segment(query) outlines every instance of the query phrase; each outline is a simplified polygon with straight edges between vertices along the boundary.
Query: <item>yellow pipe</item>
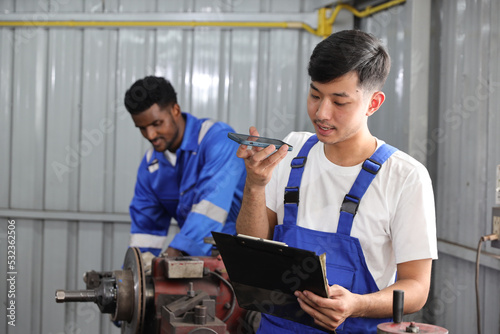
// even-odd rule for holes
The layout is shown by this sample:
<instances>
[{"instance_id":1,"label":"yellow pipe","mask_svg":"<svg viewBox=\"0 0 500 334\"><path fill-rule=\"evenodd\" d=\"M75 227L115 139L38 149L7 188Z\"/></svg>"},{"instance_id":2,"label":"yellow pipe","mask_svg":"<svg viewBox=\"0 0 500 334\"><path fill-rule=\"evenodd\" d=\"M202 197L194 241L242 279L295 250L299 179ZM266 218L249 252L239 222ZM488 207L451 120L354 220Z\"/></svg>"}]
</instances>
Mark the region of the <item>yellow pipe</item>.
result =
<instances>
[{"instance_id":1,"label":"yellow pipe","mask_svg":"<svg viewBox=\"0 0 500 334\"><path fill-rule=\"evenodd\" d=\"M232 27L255 28L266 28L303 29L312 34L325 38L332 33L332 27L339 12L343 9L348 10L358 17L365 17L380 11L405 2L407 0L393 0L375 7L368 7L364 10L360 12L350 5L344 4L337 5L328 19L327 15L332 12L331 8L321 8L318 12L318 27L316 30L304 23L300 22L237 22L229 21L225 22L211 21L108 21L76 21L72 20L58 21L0 21L0 27L198 27L202 26L215 27Z\"/></svg>"},{"instance_id":2,"label":"yellow pipe","mask_svg":"<svg viewBox=\"0 0 500 334\"><path fill-rule=\"evenodd\" d=\"M332 26L340 10L345 9L349 11L357 17L363 18L371 15L375 13L406 2L406 0L392 0L379 5L374 7L369 6L364 10L360 12L355 8L347 4L340 4L336 6L330 18L325 20L327 25Z\"/></svg>"},{"instance_id":3,"label":"yellow pipe","mask_svg":"<svg viewBox=\"0 0 500 334\"><path fill-rule=\"evenodd\" d=\"M307 24L300 22L234 22L228 21L224 22L214 21L142 21L81 21L67 20L65 21L0 21L0 27L198 27L202 26L215 27L237 27L260 28L282 28L303 29L312 34L315 34L315 30Z\"/></svg>"}]
</instances>

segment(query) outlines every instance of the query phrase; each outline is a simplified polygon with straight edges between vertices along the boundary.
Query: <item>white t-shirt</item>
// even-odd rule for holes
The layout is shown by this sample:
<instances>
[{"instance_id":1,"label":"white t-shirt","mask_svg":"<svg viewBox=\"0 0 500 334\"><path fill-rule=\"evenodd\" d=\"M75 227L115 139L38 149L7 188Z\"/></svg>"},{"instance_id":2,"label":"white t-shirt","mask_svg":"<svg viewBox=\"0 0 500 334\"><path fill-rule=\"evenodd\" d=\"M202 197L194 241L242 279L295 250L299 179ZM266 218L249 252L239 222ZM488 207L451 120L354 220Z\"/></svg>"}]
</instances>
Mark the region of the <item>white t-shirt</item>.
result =
<instances>
[{"instance_id":1,"label":"white t-shirt","mask_svg":"<svg viewBox=\"0 0 500 334\"><path fill-rule=\"evenodd\" d=\"M352 227L351 236L359 239L367 265L379 289L382 289L394 283L397 263L429 258L437 259L437 247L434 198L431 180L426 168L415 159L403 152L397 151L384 163L361 200ZM324 143L318 142L309 152L300 187L297 225L305 228L327 232L336 232L343 198L348 193L360 171L362 164L348 167L342 167L334 164L327 159L324 153ZM312 134L308 132L292 132L283 140L293 146L293 150L274 170L271 181L266 188L266 201L267 207L277 213L278 224L283 224L284 208L284 189L288 182L291 161L299 152L304 143ZM377 147L385 143L377 138Z\"/></svg>"}]
</instances>

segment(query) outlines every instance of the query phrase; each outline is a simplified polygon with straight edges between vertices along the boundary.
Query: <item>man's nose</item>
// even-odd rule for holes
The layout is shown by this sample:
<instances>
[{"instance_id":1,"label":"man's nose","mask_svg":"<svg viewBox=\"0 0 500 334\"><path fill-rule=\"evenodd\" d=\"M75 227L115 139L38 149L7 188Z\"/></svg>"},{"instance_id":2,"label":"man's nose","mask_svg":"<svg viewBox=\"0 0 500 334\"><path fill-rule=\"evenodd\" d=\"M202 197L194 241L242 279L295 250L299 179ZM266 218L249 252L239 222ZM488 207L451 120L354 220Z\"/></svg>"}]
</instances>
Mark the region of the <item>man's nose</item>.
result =
<instances>
[{"instance_id":1,"label":"man's nose","mask_svg":"<svg viewBox=\"0 0 500 334\"><path fill-rule=\"evenodd\" d=\"M319 106L316 112L316 117L319 119L330 119L333 108L333 106L332 102L327 99L323 99L319 105Z\"/></svg>"},{"instance_id":2,"label":"man's nose","mask_svg":"<svg viewBox=\"0 0 500 334\"><path fill-rule=\"evenodd\" d=\"M155 127L147 127L145 130L145 135L146 139L151 140L155 139L156 137L156 132L154 128Z\"/></svg>"}]
</instances>

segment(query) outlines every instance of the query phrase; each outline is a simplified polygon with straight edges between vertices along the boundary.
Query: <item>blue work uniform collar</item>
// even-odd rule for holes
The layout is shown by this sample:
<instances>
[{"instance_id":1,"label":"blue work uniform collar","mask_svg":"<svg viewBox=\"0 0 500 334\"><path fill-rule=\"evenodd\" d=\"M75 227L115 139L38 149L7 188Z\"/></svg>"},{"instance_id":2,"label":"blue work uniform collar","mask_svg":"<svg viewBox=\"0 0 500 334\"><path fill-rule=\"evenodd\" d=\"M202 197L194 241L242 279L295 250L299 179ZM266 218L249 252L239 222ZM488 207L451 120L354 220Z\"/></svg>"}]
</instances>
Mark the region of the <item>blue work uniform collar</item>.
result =
<instances>
[{"instance_id":1,"label":"blue work uniform collar","mask_svg":"<svg viewBox=\"0 0 500 334\"><path fill-rule=\"evenodd\" d=\"M198 141L198 135L200 128L200 122L198 122L198 119L190 114L182 112L182 115L185 120L185 126L183 138L182 142L178 150L187 151L197 151L199 146ZM195 135L191 135L194 133Z\"/></svg>"}]
</instances>

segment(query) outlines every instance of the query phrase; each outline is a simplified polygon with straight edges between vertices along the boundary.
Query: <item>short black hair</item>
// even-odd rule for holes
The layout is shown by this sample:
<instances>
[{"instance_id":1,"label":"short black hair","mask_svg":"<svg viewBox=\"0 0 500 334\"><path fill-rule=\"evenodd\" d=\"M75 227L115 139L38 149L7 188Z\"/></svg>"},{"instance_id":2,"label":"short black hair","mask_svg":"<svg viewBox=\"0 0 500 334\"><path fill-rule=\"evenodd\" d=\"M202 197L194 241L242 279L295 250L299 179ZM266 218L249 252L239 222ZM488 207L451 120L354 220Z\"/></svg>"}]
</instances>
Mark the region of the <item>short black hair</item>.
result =
<instances>
[{"instance_id":1,"label":"short black hair","mask_svg":"<svg viewBox=\"0 0 500 334\"><path fill-rule=\"evenodd\" d=\"M145 78L137 80L125 93L124 103L126 108L130 114L138 114L150 108L155 102L162 109L177 103L176 93L171 83L164 78L152 76L146 76Z\"/></svg>"},{"instance_id":2,"label":"short black hair","mask_svg":"<svg viewBox=\"0 0 500 334\"><path fill-rule=\"evenodd\" d=\"M334 33L319 43L314 49L309 61L308 72L312 81L316 81L322 83L327 83L344 75L353 71L357 73L360 87L368 91L379 90L383 87L390 70L391 60L386 48L378 39L371 34L357 30L345 30Z\"/></svg>"}]
</instances>

